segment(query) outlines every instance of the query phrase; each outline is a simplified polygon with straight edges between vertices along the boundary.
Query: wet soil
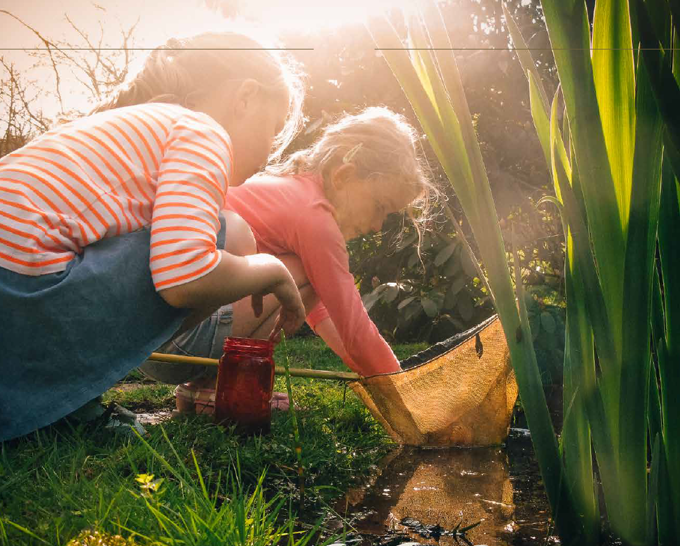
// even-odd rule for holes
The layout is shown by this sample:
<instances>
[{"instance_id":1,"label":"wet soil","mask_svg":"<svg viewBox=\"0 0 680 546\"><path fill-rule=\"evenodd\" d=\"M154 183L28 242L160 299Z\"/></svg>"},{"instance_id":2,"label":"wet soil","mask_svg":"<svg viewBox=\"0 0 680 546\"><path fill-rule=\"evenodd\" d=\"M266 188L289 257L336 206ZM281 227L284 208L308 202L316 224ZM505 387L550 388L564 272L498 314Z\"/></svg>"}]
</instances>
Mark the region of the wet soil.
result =
<instances>
[{"instance_id":1,"label":"wet soil","mask_svg":"<svg viewBox=\"0 0 680 546\"><path fill-rule=\"evenodd\" d=\"M383 458L372 484L349 492L335 508L339 515L328 523L349 531L345 544L354 546L420 544L507 546L559 544L558 538L551 536L549 525L549 508L534 455L528 430L514 427L511 431L506 447L465 449L456 448L431 450L402 447Z\"/></svg>"}]
</instances>

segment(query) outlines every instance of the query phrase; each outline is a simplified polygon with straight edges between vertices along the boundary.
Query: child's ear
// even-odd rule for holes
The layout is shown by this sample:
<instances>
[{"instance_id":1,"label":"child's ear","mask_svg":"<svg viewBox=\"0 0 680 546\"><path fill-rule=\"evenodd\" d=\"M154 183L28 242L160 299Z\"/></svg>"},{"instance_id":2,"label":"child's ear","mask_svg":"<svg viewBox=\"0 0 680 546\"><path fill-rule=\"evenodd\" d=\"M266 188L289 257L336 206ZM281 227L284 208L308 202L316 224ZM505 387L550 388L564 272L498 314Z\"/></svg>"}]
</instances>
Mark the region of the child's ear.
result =
<instances>
[{"instance_id":1,"label":"child's ear","mask_svg":"<svg viewBox=\"0 0 680 546\"><path fill-rule=\"evenodd\" d=\"M337 190L345 186L347 182L351 180L355 177L356 173L356 166L351 163L344 163L334 169L331 174L331 184L334 189Z\"/></svg>"},{"instance_id":2,"label":"child's ear","mask_svg":"<svg viewBox=\"0 0 680 546\"><path fill-rule=\"evenodd\" d=\"M254 107L256 98L259 98L260 84L255 79L247 78L238 85L233 97L233 103L236 116L239 117L250 111Z\"/></svg>"}]
</instances>

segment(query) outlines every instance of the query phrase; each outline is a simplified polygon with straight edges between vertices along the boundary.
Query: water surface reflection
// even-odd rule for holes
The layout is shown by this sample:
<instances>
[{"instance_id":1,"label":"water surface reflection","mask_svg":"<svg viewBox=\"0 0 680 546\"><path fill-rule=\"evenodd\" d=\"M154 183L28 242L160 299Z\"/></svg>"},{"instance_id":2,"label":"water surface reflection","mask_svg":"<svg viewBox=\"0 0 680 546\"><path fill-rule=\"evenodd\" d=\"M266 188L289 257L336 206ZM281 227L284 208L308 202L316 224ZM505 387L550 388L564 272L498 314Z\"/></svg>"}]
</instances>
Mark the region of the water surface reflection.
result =
<instances>
[{"instance_id":1,"label":"water surface reflection","mask_svg":"<svg viewBox=\"0 0 680 546\"><path fill-rule=\"evenodd\" d=\"M523 430L512 430L507 447L466 449L425 450L403 447L390 454L380 464L380 473L371 486L350 491L337 508L363 537L361 544L399 544L398 536L425 544L468 544L495 546L545 544L548 533L548 509L528 436ZM466 532L464 537L451 536L452 530L477 523L481 523ZM557 543L556 539L548 538L549 543Z\"/></svg>"}]
</instances>

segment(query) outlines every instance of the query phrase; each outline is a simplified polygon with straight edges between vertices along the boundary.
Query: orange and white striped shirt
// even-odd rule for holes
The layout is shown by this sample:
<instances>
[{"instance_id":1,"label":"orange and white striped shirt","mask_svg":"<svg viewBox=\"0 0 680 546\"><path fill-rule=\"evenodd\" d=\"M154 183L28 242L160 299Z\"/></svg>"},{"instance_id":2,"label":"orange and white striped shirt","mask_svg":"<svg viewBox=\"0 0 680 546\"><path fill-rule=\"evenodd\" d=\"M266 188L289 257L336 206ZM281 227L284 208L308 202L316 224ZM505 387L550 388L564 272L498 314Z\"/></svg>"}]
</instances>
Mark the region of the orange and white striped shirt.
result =
<instances>
[{"instance_id":1,"label":"orange and white striped shirt","mask_svg":"<svg viewBox=\"0 0 680 546\"><path fill-rule=\"evenodd\" d=\"M172 104L151 103L106 111L57 127L0 160L0 267L22 274L36 276L65 270L69 262L88 245L107 237L117 236L151 226L150 268L155 288L160 290L195 280L215 268L222 257L216 246L220 210L224 205L228 184L234 166L230 138L222 127L209 116Z\"/></svg>"}]
</instances>

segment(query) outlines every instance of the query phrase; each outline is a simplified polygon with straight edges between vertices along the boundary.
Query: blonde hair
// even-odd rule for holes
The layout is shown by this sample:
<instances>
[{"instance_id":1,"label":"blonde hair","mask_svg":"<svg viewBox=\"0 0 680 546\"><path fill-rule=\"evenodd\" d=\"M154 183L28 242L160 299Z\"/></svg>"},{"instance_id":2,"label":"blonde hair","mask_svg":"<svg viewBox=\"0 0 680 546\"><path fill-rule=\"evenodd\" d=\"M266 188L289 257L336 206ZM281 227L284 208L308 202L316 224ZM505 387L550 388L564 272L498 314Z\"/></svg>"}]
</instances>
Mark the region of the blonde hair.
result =
<instances>
[{"instance_id":1,"label":"blonde hair","mask_svg":"<svg viewBox=\"0 0 680 546\"><path fill-rule=\"evenodd\" d=\"M426 174L422 155L418 151L419 138L417 133L404 117L384 107L370 107L354 115L346 114L325 128L320 138L308 148L293 153L285 160L268 166L266 172L277 175L312 173L321 175L324 180L324 186L328 194L329 175L333 168L344 163L353 163L360 178L387 180L397 185L416 197L407 210L409 217L416 222L416 228L420 236L418 225L429 218L430 204L438 192ZM412 210L417 208L421 212L415 217Z\"/></svg>"},{"instance_id":2,"label":"blonde hair","mask_svg":"<svg viewBox=\"0 0 680 546\"><path fill-rule=\"evenodd\" d=\"M301 72L291 59L277 51L264 48L259 42L243 34L235 32L210 32L183 39L170 39L166 44L155 49L150 53L141 71L129 82L119 89L112 99L97 106L92 113L117 108L151 102L176 103L186 107L190 95L212 90L219 82L228 80L241 81L248 78L256 80L266 91L276 96L287 92L289 99L289 110L284 129L276 137L270 160L277 160L299 131L303 120L302 106L304 95L304 86Z\"/></svg>"}]
</instances>

